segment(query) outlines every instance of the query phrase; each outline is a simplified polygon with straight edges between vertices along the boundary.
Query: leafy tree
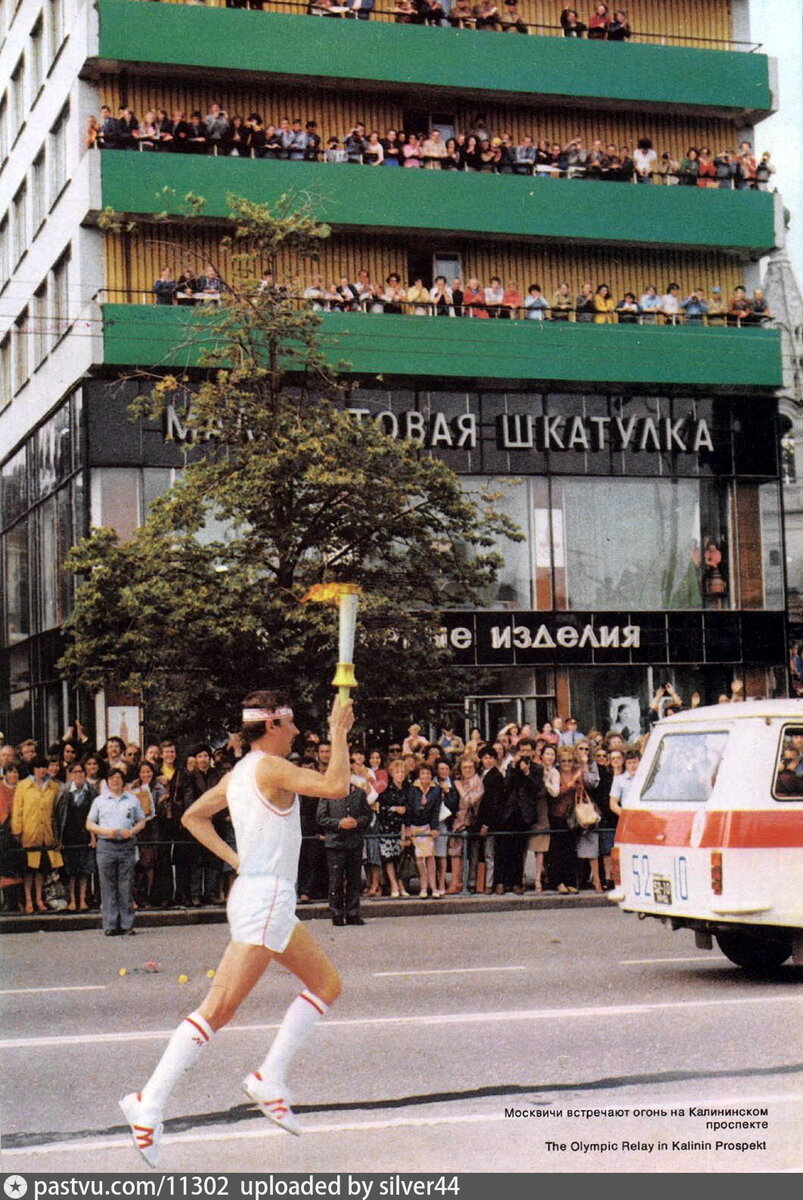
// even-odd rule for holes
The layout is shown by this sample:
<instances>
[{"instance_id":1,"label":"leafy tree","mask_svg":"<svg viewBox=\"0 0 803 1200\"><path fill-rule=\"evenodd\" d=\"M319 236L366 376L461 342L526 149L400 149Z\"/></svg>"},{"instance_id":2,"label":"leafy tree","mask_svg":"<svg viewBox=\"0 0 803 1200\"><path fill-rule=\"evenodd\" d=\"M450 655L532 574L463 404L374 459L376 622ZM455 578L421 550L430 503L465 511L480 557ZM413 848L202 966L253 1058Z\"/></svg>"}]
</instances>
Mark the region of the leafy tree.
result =
<instances>
[{"instance_id":1,"label":"leafy tree","mask_svg":"<svg viewBox=\"0 0 803 1200\"><path fill-rule=\"evenodd\" d=\"M336 650L334 609L298 602L311 583L329 580L356 582L364 589L355 657L358 709L371 724L437 711L464 694L468 676L452 666L436 639L442 607L471 606L497 573L499 536L522 539L493 494L479 504L465 495L453 470L414 443L398 441L346 411L343 383L334 376L321 349L320 316L289 298L294 287L257 279L262 266L275 273L279 255L309 256L328 235L305 198L285 197L273 212L230 196L232 231L225 241L235 265L220 308L192 316L203 324L204 368L193 376L152 375L134 409L136 417L159 418L168 404L181 406L184 422L201 448L130 540L122 543L111 529L96 529L73 550L67 567L79 576L74 610L65 628L70 640L60 667L74 681L95 690L113 685L141 698L150 730L211 735L234 718L243 694L254 687L287 687L308 719L320 718L329 702Z\"/></svg>"}]
</instances>

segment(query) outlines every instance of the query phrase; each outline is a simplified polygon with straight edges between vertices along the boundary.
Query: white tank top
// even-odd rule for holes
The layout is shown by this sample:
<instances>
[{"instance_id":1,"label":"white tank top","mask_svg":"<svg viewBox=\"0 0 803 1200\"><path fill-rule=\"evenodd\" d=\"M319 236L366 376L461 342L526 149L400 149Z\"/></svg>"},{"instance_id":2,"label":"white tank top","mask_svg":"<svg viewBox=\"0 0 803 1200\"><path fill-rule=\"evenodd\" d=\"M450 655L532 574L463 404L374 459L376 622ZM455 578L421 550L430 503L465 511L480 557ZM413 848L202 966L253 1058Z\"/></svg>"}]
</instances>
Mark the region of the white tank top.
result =
<instances>
[{"instance_id":1,"label":"white tank top","mask_svg":"<svg viewBox=\"0 0 803 1200\"><path fill-rule=\"evenodd\" d=\"M265 756L263 751L251 751L241 759L233 769L227 790L228 806L236 837L237 850L240 860L239 874L245 876L276 876L295 884L297 878L299 855L302 839L298 795L289 809L279 809L261 794L255 779L256 768L261 757Z\"/></svg>"}]
</instances>

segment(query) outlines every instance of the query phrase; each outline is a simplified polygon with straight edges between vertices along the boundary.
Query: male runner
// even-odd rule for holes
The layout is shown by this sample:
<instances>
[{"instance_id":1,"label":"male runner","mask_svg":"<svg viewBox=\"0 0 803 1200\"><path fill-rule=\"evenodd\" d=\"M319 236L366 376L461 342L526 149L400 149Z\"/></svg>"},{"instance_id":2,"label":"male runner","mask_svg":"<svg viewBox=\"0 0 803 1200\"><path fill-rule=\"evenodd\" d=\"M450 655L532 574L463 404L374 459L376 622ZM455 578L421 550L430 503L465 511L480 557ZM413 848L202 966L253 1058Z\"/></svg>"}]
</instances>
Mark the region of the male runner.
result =
<instances>
[{"instance_id":1,"label":"male runner","mask_svg":"<svg viewBox=\"0 0 803 1200\"><path fill-rule=\"evenodd\" d=\"M290 1005L265 1060L243 1080L243 1088L264 1115L289 1132L301 1133L289 1103L285 1077L291 1059L341 991L339 974L309 931L296 917L296 879L301 839L298 793L328 798L345 796L349 788L349 757L347 737L354 720L351 702L335 699L330 720L331 760L325 773L297 767L285 759L298 732L287 695L276 691L258 691L244 700L242 731L251 751L225 776L187 809L181 821L203 845L239 872L226 907L232 935L205 1000L177 1028L152 1076L140 1091L129 1093L119 1104L132 1129L135 1145L152 1167L159 1161L163 1110L171 1090L254 987L272 958L299 977L305 988ZM211 819L227 805L234 824L237 852L216 833Z\"/></svg>"}]
</instances>

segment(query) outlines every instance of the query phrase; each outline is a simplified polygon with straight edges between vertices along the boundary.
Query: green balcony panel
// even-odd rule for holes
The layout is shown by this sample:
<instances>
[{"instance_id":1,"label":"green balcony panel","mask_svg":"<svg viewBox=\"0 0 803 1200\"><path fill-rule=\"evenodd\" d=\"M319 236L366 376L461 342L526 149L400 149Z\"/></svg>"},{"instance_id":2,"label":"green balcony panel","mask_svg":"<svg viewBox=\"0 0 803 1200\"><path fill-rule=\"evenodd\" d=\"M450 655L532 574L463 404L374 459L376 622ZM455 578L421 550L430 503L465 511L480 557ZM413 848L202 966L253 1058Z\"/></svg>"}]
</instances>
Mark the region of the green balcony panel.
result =
<instances>
[{"instance_id":1,"label":"green balcony panel","mask_svg":"<svg viewBox=\"0 0 803 1200\"><path fill-rule=\"evenodd\" d=\"M476 32L392 25L386 23L315 20L302 15L272 14L171 4L135 3L131 0L100 0L100 59L111 66L127 63L195 67L321 80L359 81L404 89L437 88L459 93L590 100L635 102L674 109L703 108L734 115L766 113L772 106L769 58L761 54L646 44L620 44L542 36L477 38Z\"/></svg>"},{"instance_id":2,"label":"green balcony panel","mask_svg":"<svg viewBox=\"0 0 803 1200\"><path fill-rule=\"evenodd\" d=\"M322 219L342 228L445 232L529 239L734 250L741 253L767 253L776 245L776 204L772 193L635 185L526 177L183 155L102 151L102 206L135 215L161 211L182 215L184 198L190 193L204 197L207 217L226 218L229 193L268 205L293 188L310 194Z\"/></svg>"},{"instance_id":3,"label":"green balcony panel","mask_svg":"<svg viewBox=\"0 0 803 1200\"><path fill-rule=\"evenodd\" d=\"M363 375L601 383L628 385L760 388L777 388L782 382L780 336L778 330L762 328L639 326L487 320L448 319L380 314L332 314L322 315L323 344L332 361L347 361L349 374ZM196 366L203 352L211 347L210 325L215 315L195 308L106 304L103 309L104 360L107 365L182 368Z\"/></svg>"}]
</instances>

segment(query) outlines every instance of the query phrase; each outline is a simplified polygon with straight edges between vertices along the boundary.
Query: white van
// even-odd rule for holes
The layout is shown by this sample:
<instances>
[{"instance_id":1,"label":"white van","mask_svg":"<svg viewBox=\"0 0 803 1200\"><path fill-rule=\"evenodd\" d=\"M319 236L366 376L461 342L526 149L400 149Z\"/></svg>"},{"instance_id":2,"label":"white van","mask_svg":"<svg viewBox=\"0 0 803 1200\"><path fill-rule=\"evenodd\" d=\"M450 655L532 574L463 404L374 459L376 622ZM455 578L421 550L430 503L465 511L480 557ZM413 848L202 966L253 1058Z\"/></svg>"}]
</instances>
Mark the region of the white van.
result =
<instances>
[{"instance_id":1,"label":"white van","mask_svg":"<svg viewBox=\"0 0 803 1200\"><path fill-rule=\"evenodd\" d=\"M608 895L625 911L658 918L674 929L692 928L698 947L711 949L713 937L726 957L739 966L755 969L775 968L793 955L794 963L803 964L803 701L783 699L726 704L690 710L664 719L656 725L622 807L612 858L616 890Z\"/></svg>"}]
</instances>

